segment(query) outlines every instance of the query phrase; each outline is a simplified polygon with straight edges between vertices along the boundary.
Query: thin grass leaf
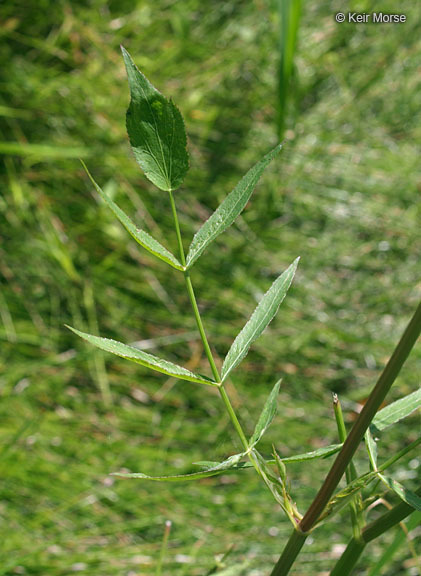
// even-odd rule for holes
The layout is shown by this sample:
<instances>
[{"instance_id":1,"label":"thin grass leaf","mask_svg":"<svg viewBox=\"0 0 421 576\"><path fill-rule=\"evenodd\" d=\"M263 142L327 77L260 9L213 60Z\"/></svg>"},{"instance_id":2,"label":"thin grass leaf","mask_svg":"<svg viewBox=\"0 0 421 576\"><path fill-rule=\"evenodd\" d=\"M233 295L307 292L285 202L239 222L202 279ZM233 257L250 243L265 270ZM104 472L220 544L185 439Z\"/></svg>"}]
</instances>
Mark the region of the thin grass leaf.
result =
<instances>
[{"instance_id":1,"label":"thin grass leaf","mask_svg":"<svg viewBox=\"0 0 421 576\"><path fill-rule=\"evenodd\" d=\"M279 307L285 296L291 284L297 268L299 258L297 258L284 273L280 275L263 297L247 323L234 341L224 361L221 374L222 382L226 379L229 374L243 359L247 354L252 343L259 337L278 311Z\"/></svg>"},{"instance_id":2,"label":"thin grass leaf","mask_svg":"<svg viewBox=\"0 0 421 576\"><path fill-rule=\"evenodd\" d=\"M94 151L85 147L77 145L73 147L45 144L35 144L24 142L2 142L0 144L0 154L17 156L28 157L34 160L40 160L44 161L60 159L71 159L91 156L94 152Z\"/></svg>"},{"instance_id":3,"label":"thin grass leaf","mask_svg":"<svg viewBox=\"0 0 421 576\"><path fill-rule=\"evenodd\" d=\"M83 161L81 162L87 174L98 193L117 218L134 239L144 248L152 254L170 265L177 270L184 270L184 268L176 257L161 244L149 234L141 229L137 228L130 218L126 214L99 186L95 181Z\"/></svg>"},{"instance_id":4,"label":"thin grass leaf","mask_svg":"<svg viewBox=\"0 0 421 576\"><path fill-rule=\"evenodd\" d=\"M378 474L383 483L387 486L402 500L417 511L421 511L421 497L416 494L412 491L406 488L401 484L393 478Z\"/></svg>"},{"instance_id":5,"label":"thin grass leaf","mask_svg":"<svg viewBox=\"0 0 421 576\"><path fill-rule=\"evenodd\" d=\"M264 406L252 436L249 443L251 448L257 445L257 444L263 436L270 425L276 413L277 406L276 405L279 392L280 385L282 380L279 380L275 385L272 390Z\"/></svg>"},{"instance_id":6,"label":"thin grass leaf","mask_svg":"<svg viewBox=\"0 0 421 576\"><path fill-rule=\"evenodd\" d=\"M322 458L326 458L337 453L342 447L342 443L328 446L306 453L280 459L284 464L308 461ZM219 462L205 461L201 461L193 464L206 468L211 468L217 465ZM234 469L244 469L254 467L250 462L241 462L232 468ZM271 460L267 460L267 464L274 464L276 463L275 459Z\"/></svg>"},{"instance_id":7,"label":"thin grass leaf","mask_svg":"<svg viewBox=\"0 0 421 576\"><path fill-rule=\"evenodd\" d=\"M255 188L264 170L274 157L278 154L283 145L278 145L261 159L257 164L253 166L205 223L202 226L195 235L189 248L186 261L187 268L190 268L212 241L232 224L245 207Z\"/></svg>"},{"instance_id":8,"label":"thin grass leaf","mask_svg":"<svg viewBox=\"0 0 421 576\"><path fill-rule=\"evenodd\" d=\"M136 160L149 180L162 190L167 191L176 190L181 184L189 168L186 133L183 119L180 112L173 102L164 97L147 79L138 69L127 51L121 47L127 72L131 96L131 100L126 117L126 126L130 141Z\"/></svg>"},{"instance_id":9,"label":"thin grass leaf","mask_svg":"<svg viewBox=\"0 0 421 576\"><path fill-rule=\"evenodd\" d=\"M226 460L202 471L185 474L162 476L151 476L141 473L114 473L111 475L123 478L141 479L162 482L169 482L188 481L197 480L221 474L233 468L241 459L244 455L244 453L237 454L230 457Z\"/></svg>"},{"instance_id":10,"label":"thin grass leaf","mask_svg":"<svg viewBox=\"0 0 421 576\"><path fill-rule=\"evenodd\" d=\"M390 404L378 412L371 423L370 428L374 435L405 418L421 406L421 387L420 389Z\"/></svg>"},{"instance_id":11,"label":"thin grass leaf","mask_svg":"<svg viewBox=\"0 0 421 576\"><path fill-rule=\"evenodd\" d=\"M285 125L286 114L292 86L292 79L294 67L294 58L296 50L298 31L301 13L301 0L279 0L278 5L280 24L280 40L279 44L280 58L278 77L279 104L278 109L278 131L280 137L283 136Z\"/></svg>"},{"instance_id":12,"label":"thin grass leaf","mask_svg":"<svg viewBox=\"0 0 421 576\"><path fill-rule=\"evenodd\" d=\"M210 385L217 386L218 384L212 380L204 376L196 374L169 361L165 360L144 352L134 347L126 345L117 341L88 334L66 325L66 327L85 340L97 347L103 350L132 361L138 363L151 369L180 379Z\"/></svg>"}]
</instances>

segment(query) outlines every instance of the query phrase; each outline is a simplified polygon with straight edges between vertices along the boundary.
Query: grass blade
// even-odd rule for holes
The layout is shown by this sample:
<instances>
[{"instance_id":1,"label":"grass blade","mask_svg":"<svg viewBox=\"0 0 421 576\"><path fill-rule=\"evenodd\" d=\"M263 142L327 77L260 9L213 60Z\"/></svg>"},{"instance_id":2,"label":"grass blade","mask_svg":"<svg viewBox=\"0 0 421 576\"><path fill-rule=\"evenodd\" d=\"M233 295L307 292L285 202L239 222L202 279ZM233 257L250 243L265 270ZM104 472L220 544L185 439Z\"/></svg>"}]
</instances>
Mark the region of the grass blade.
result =
<instances>
[{"instance_id":1,"label":"grass blade","mask_svg":"<svg viewBox=\"0 0 421 576\"><path fill-rule=\"evenodd\" d=\"M301 13L301 0L278 0L279 4L280 30L280 40L279 44L280 56L278 79L278 92L279 96L278 117L278 133L281 138L284 132L287 107L292 85L291 81L294 68L294 58L296 50L298 31Z\"/></svg>"},{"instance_id":2,"label":"grass blade","mask_svg":"<svg viewBox=\"0 0 421 576\"><path fill-rule=\"evenodd\" d=\"M61 146L46 144L35 144L24 142L2 142L0 144L0 154L27 157L36 160L45 161L63 159L70 159L91 156L94 152L86 147L75 145L74 147L70 146Z\"/></svg>"},{"instance_id":3,"label":"grass blade","mask_svg":"<svg viewBox=\"0 0 421 576\"><path fill-rule=\"evenodd\" d=\"M111 475L123 478L141 479L162 482L174 482L198 480L223 473L233 468L240 460L245 455L242 453L240 454L236 454L230 457L226 460L220 463L216 463L215 465L198 472L183 474L163 476L151 476L141 473L114 473Z\"/></svg>"},{"instance_id":4,"label":"grass blade","mask_svg":"<svg viewBox=\"0 0 421 576\"><path fill-rule=\"evenodd\" d=\"M233 190L210 217L202 226L195 235L189 248L186 263L189 269L212 241L232 224L245 207L266 167L282 148L282 145L278 145L261 159L257 164L252 167Z\"/></svg>"},{"instance_id":5,"label":"grass blade","mask_svg":"<svg viewBox=\"0 0 421 576\"><path fill-rule=\"evenodd\" d=\"M93 185L98 193L117 218L134 239L143 247L152 254L178 270L184 270L183 266L175 256L161 244L149 234L141 229L137 228L131 219L126 214L99 186L93 178L83 161L81 161L84 168Z\"/></svg>"},{"instance_id":6,"label":"grass blade","mask_svg":"<svg viewBox=\"0 0 421 576\"><path fill-rule=\"evenodd\" d=\"M136 160L149 180L162 190L169 191L177 189L181 184L189 168L186 133L183 119L180 112L173 102L164 97L147 79L138 69L127 51L121 47L127 72L131 96L131 100L126 117L126 126L130 141Z\"/></svg>"},{"instance_id":7,"label":"grass blade","mask_svg":"<svg viewBox=\"0 0 421 576\"><path fill-rule=\"evenodd\" d=\"M229 374L242 360L246 356L251 345L262 333L267 326L271 321L277 312L281 303L285 297L295 274L299 259L298 257L284 273L280 275L263 297L248 322L236 338L233 343L224 361L222 368L222 382L226 379Z\"/></svg>"},{"instance_id":8,"label":"grass blade","mask_svg":"<svg viewBox=\"0 0 421 576\"><path fill-rule=\"evenodd\" d=\"M281 380L279 380L275 385L272 390L264 406L252 436L249 443L251 448L257 445L260 440L270 425L276 413L276 406Z\"/></svg>"},{"instance_id":9,"label":"grass blade","mask_svg":"<svg viewBox=\"0 0 421 576\"><path fill-rule=\"evenodd\" d=\"M214 381L203 376L194 373L169 361L165 360L144 352L134 347L126 345L117 341L88 334L71 327L65 326L85 340L97 347L103 350L132 361L138 363L151 369L180 379L210 385L218 385Z\"/></svg>"},{"instance_id":10,"label":"grass blade","mask_svg":"<svg viewBox=\"0 0 421 576\"><path fill-rule=\"evenodd\" d=\"M378 412L374 418L370 427L373 434L383 430L405 418L421 406L421 387L420 389L390 404Z\"/></svg>"}]
</instances>

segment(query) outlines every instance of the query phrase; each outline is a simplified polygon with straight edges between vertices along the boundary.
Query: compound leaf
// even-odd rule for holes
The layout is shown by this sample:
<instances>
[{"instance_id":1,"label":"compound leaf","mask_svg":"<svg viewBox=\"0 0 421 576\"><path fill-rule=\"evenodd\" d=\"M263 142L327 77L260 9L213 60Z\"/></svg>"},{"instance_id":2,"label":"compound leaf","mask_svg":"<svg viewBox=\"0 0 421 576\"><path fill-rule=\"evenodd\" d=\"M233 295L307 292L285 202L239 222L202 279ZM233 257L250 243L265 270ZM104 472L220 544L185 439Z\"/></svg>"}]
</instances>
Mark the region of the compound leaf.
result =
<instances>
[{"instance_id":1,"label":"compound leaf","mask_svg":"<svg viewBox=\"0 0 421 576\"><path fill-rule=\"evenodd\" d=\"M186 260L187 268L190 268L206 248L214 239L231 225L242 211L246 205L253 191L263 172L272 159L278 154L283 145L278 145L261 159L256 165L252 167L240 181L231 193L225 199L217 209L202 226L195 235L189 249Z\"/></svg>"},{"instance_id":2,"label":"compound leaf","mask_svg":"<svg viewBox=\"0 0 421 576\"><path fill-rule=\"evenodd\" d=\"M127 72L131 96L131 101L126 116L126 127L135 158L149 180L162 190L169 191L177 189L181 184L188 170L189 165L188 161L187 140L183 119L180 112L173 102L164 97L147 79L138 69L127 51L121 47Z\"/></svg>"},{"instance_id":3,"label":"compound leaf","mask_svg":"<svg viewBox=\"0 0 421 576\"><path fill-rule=\"evenodd\" d=\"M242 360L246 356L251 345L261 334L276 314L292 282L298 264L299 258L297 258L289 267L285 272L278 277L263 297L247 323L234 341L224 361L222 368L222 382L226 379L229 374Z\"/></svg>"},{"instance_id":4,"label":"compound leaf","mask_svg":"<svg viewBox=\"0 0 421 576\"><path fill-rule=\"evenodd\" d=\"M140 364L156 371L184 380L210 385L217 385L214 381L204 376L193 373L185 368L179 366L169 361L165 360L144 352L132 346L126 345L117 341L88 334L71 327L67 326L73 332L88 342L101 349Z\"/></svg>"},{"instance_id":5,"label":"compound leaf","mask_svg":"<svg viewBox=\"0 0 421 576\"><path fill-rule=\"evenodd\" d=\"M160 259L164 261L173 267L179 270L183 270L184 268L176 257L168 250L149 234L141 229L137 228L133 222L119 206L100 188L91 175L83 161L81 161L91 181L98 193L117 218L130 234L141 246Z\"/></svg>"}]
</instances>

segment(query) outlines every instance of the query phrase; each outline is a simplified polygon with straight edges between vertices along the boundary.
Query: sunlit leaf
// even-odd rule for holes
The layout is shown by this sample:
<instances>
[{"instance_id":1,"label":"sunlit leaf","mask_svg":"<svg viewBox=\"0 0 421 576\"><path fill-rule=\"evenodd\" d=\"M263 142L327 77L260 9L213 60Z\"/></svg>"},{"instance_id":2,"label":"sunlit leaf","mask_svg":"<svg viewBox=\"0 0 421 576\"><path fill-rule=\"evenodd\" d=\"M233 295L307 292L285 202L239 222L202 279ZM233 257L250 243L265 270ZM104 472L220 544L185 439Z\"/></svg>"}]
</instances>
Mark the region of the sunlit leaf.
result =
<instances>
[{"instance_id":1,"label":"sunlit leaf","mask_svg":"<svg viewBox=\"0 0 421 576\"><path fill-rule=\"evenodd\" d=\"M277 395L278 397L281 380L279 380L275 385L272 390L264 406L252 436L249 443L250 447L254 447L260 440L263 436L270 425L275 415L276 411Z\"/></svg>"},{"instance_id":2,"label":"sunlit leaf","mask_svg":"<svg viewBox=\"0 0 421 576\"><path fill-rule=\"evenodd\" d=\"M157 90L137 68L128 52L122 46L122 51L126 67L131 95L131 101L127 111L126 120L127 131L135 157L148 179L152 181L161 190L169 191L177 189L181 184L188 170L188 164L187 141L183 119L177 107Z\"/></svg>"},{"instance_id":3,"label":"sunlit leaf","mask_svg":"<svg viewBox=\"0 0 421 576\"><path fill-rule=\"evenodd\" d=\"M300 462L323 458L326 458L338 452L342 448L342 444L334 444L306 453L283 458L279 458L284 464ZM206 461L201 461L194 464L206 468L210 468L218 464L218 462ZM234 467L234 469L246 469L252 467L251 462L241 462ZM277 462L273 459L266 462L269 464L274 464Z\"/></svg>"},{"instance_id":4,"label":"sunlit leaf","mask_svg":"<svg viewBox=\"0 0 421 576\"><path fill-rule=\"evenodd\" d=\"M390 404L378 412L374 418L370 426L373 434L383 430L408 416L421 406L421 387L420 389Z\"/></svg>"},{"instance_id":5,"label":"sunlit leaf","mask_svg":"<svg viewBox=\"0 0 421 576\"><path fill-rule=\"evenodd\" d=\"M307 461L322 458L326 458L340 451L342 444L334 444L317 449L309 452L288 457L280 458L285 464L290 463Z\"/></svg>"},{"instance_id":6,"label":"sunlit leaf","mask_svg":"<svg viewBox=\"0 0 421 576\"><path fill-rule=\"evenodd\" d=\"M157 257L179 270L183 270L183 267L176 257L149 234L141 229L137 228L130 218L125 213L99 186L95 181L83 161L82 163L91 181L98 193L117 218L135 240L144 248Z\"/></svg>"},{"instance_id":7,"label":"sunlit leaf","mask_svg":"<svg viewBox=\"0 0 421 576\"><path fill-rule=\"evenodd\" d=\"M242 453L231 456L223 462L218 463L214 466L201 471L185 474L162 476L152 476L141 473L114 473L111 475L123 478L141 479L162 482L172 482L198 480L220 474L221 474L233 468L240 460L245 455Z\"/></svg>"},{"instance_id":8,"label":"sunlit leaf","mask_svg":"<svg viewBox=\"0 0 421 576\"><path fill-rule=\"evenodd\" d=\"M298 257L284 273L280 275L263 297L247 323L234 341L224 361L222 368L222 382L226 379L229 374L242 360L246 356L251 345L262 333L267 326L271 321L277 312L281 303L285 297L295 274L299 259Z\"/></svg>"},{"instance_id":9,"label":"sunlit leaf","mask_svg":"<svg viewBox=\"0 0 421 576\"><path fill-rule=\"evenodd\" d=\"M187 268L190 268L210 243L231 225L242 211L246 205L253 191L263 172L272 159L278 154L282 147L278 145L261 159L256 165L252 167L206 222L202 226L195 235L190 246L187 256Z\"/></svg>"},{"instance_id":10,"label":"sunlit leaf","mask_svg":"<svg viewBox=\"0 0 421 576\"><path fill-rule=\"evenodd\" d=\"M144 352L132 346L126 345L117 341L88 334L68 326L67 327L80 337L97 347L103 350L132 361L138 363L151 369L180 379L210 385L217 385L214 381L203 376L194 373L169 361L165 360Z\"/></svg>"},{"instance_id":11,"label":"sunlit leaf","mask_svg":"<svg viewBox=\"0 0 421 576\"><path fill-rule=\"evenodd\" d=\"M414 492L408 489L401 484L397 481L390 477L382 476L384 475L379 474L379 476L385 485L386 485L402 500L410 506L416 510L421 511L421 497Z\"/></svg>"}]
</instances>

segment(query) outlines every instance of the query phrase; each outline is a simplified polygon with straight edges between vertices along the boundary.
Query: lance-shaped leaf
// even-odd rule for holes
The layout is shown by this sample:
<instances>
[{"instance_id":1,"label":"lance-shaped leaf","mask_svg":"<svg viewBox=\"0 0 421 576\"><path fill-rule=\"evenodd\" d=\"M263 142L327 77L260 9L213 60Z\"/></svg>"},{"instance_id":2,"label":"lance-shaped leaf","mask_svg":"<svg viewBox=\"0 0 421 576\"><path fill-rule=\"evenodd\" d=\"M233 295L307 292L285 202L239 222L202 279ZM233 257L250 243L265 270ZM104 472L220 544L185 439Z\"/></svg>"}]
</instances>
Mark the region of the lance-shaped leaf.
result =
<instances>
[{"instance_id":1,"label":"lance-shaped leaf","mask_svg":"<svg viewBox=\"0 0 421 576\"><path fill-rule=\"evenodd\" d=\"M113 354L140 364L156 371L181 379L204 384L217 386L218 384L212 380L204 376L193 373L185 368L179 366L169 361L165 360L144 352L132 346L126 345L117 341L88 334L68 326L67 327L80 337L97 347Z\"/></svg>"},{"instance_id":2,"label":"lance-shaped leaf","mask_svg":"<svg viewBox=\"0 0 421 576\"><path fill-rule=\"evenodd\" d=\"M284 273L280 275L263 297L248 322L236 338L233 343L224 361L222 368L222 381L224 381L232 370L239 364L246 355L252 343L259 337L278 311L279 307L285 296L291 284L298 264L299 258L297 258Z\"/></svg>"},{"instance_id":3,"label":"lance-shaped leaf","mask_svg":"<svg viewBox=\"0 0 421 576\"><path fill-rule=\"evenodd\" d=\"M235 464L237 464L244 455L242 452L241 454L237 454L230 457L226 460L202 471L185 474L162 476L151 476L141 473L113 473L112 475L117 477L149 480L161 482L173 482L197 480L221 474L232 469Z\"/></svg>"},{"instance_id":4,"label":"lance-shaped leaf","mask_svg":"<svg viewBox=\"0 0 421 576\"><path fill-rule=\"evenodd\" d=\"M342 448L343 444L333 444L307 453L281 458L280 459L284 464L291 463L300 462L323 458L326 458L338 452ZM217 465L219 462L205 461L193 463L204 468L211 468ZM240 462L232 468L236 470L254 467L251 462ZM276 460L267 460L267 464L275 464Z\"/></svg>"},{"instance_id":5,"label":"lance-shaped leaf","mask_svg":"<svg viewBox=\"0 0 421 576\"><path fill-rule=\"evenodd\" d=\"M190 268L209 244L232 224L245 207L253 191L263 172L272 159L278 154L282 147L278 145L261 159L256 165L251 168L217 209L202 226L195 235L190 246L187 256L187 268Z\"/></svg>"},{"instance_id":6,"label":"lance-shaped leaf","mask_svg":"<svg viewBox=\"0 0 421 576\"><path fill-rule=\"evenodd\" d=\"M277 395L278 397L281 380L279 380L275 385L270 394L264 406L252 436L249 443L251 448L257 445L260 440L270 425L275 415L276 411Z\"/></svg>"},{"instance_id":7,"label":"lance-shaped leaf","mask_svg":"<svg viewBox=\"0 0 421 576\"><path fill-rule=\"evenodd\" d=\"M378 412L371 423L370 428L373 434L383 430L408 416L421 406L421 387L420 389L390 404Z\"/></svg>"},{"instance_id":8,"label":"lance-shaped leaf","mask_svg":"<svg viewBox=\"0 0 421 576\"><path fill-rule=\"evenodd\" d=\"M162 190L169 191L177 189L181 184L188 170L188 159L186 134L183 119L180 112L173 102L164 97L147 79L137 68L128 52L122 47L123 56L127 72L131 96L131 100L126 117L126 127L135 158L149 180Z\"/></svg>"},{"instance_id":9,"label":"lance-shaped leaf","mask_svg":"<svg viewBox=\"0 0 421 576\"><path fill-rule=\"evenodd\" d=\"M379 476L385 485L389 487L399 498L405 502L410 506L416 510L421 511L421 497L414 492L406 488L396 480L390 477L384 476L379 473Z\"/></svg>"},{"instance_id":10,"label":"lance-shaped leaf","mask_svg":"<svg viewBox=\"0 0 421 576\"><path fill-rule=\"evenodd\" d=\"M83 161L81 161L83 166L86 171L88 176L98 193L117 218L130 234L141 246L160 259L164 261L173 267L179 270L184 270L184 268L176 257L148 233L136 227L130 218L126 214L99 186L95 181Z\"/></svg>"}]
</instances>

